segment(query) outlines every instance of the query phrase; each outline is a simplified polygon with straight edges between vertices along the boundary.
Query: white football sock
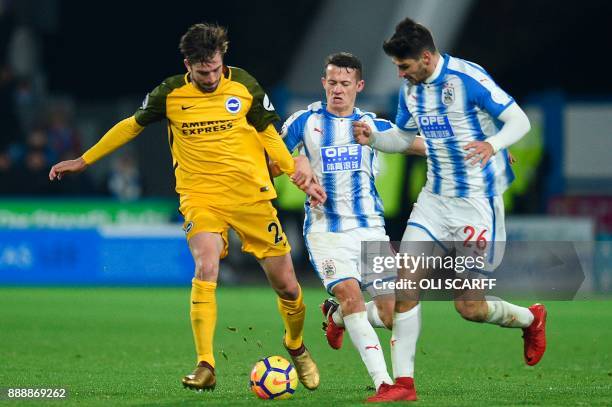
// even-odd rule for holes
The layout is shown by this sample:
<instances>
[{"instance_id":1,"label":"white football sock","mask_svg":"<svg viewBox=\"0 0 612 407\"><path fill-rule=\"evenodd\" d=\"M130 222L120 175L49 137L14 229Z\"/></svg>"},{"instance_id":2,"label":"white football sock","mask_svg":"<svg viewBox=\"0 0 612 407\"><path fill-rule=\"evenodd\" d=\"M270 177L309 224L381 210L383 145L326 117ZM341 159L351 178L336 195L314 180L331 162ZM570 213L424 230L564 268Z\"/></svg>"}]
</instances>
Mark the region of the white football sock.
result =
<instances>
[{"instance_id":1,"label":"white football sock","mask_svg":"<svg viewBox=\"0 0 612 407\"><path fill-rule=\"evenodd\" d=\"M487 296L485 297L488 308L486 322L498 325L504 327L508 327L517 328L515 327L526 328L533 322L534 317L531 311L527 308L518 306L507 302L497 297Z\"/></svg>"},{"instance_id":2,"label":"white football sock","mask_svg":"<svg viewBox=\"0 0 612 407\"><path fill-rule=\"evenodd\" d=\"M414 362L416 351L416 344L420 333L421 325L421 307L419 303L416 307L406 312L394 314L393 328L393 332L391 340L391 355L393 366L393 372L394 378L403 377L414 377Z\"/></svg>"},{"instance_id":3,"label":"white football sock","mask_svg":"<svg viewBox=\"0 0 612 407\"><path fill-rule=\"evenodd\" d=\"M388 373L381 345L379 339L370 323L368 322L366 312L362 311L344 317L345 326L353 344L358 351L375 385L376 389L384 382L390 384L394 384Z\"/></svg>"},{"instance_id":4,"label":"white football sock","mask_svg":"<svg viewBox=\"0 0 612 407\"><path fill-rule=\"evenodd\" d=\"M366 308L368 322L375 328L386 328L385 324L380 318L376 305L374 301L370 301L365 304ZM341 327L345 326L342 312L340 304L333 314L332 313L332 318L337 326Z\"/></svg>"},{"instance_id":5,"label":"white football sock","mask_svg":"<svg viewBox=\"0 0 612 407\"><path fill-rule=\"evenodd\" d=\"M341 309L341 305L338 305L336 311L332 313L332 318L336 325L340 327L345 327L342 310Z\"/></svg>"},{"instance_id":6,"label":"white football sock","mask_svg":"<svg viewBox=\"0 0 612 407\"><path fill-rule=\"evenodd\" d=\"M375 301L370 301L365 304L366 308L367 318L372 327L377 328L386 328L385 324L384 324L379 315L377 307Z\"/></svg>"}]
</instances>

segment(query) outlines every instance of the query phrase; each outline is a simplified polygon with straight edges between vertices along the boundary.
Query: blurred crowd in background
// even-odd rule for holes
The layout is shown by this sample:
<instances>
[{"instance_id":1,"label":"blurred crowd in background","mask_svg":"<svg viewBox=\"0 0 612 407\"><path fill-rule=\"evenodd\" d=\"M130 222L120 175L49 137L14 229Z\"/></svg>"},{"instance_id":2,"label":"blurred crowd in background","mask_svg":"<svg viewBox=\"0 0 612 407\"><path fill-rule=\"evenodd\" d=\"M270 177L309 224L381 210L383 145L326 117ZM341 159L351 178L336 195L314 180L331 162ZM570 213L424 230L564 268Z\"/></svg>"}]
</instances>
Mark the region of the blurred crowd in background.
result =
<instances>
[{"instance_id":1,"label":"blurred crowd in background","mask_svg":"<svg viewBox=\"0 0 612 407\"><path fill-rule=\"evenodd\" d=\"M49 183L47 175L51 166L58 161L76 158L82 154L84 146L82 135L76 125L75 120L76 111L74 101L71 97L51 94L47 88L45 70L37 25L32 23L29 12L19 7L17 2L0 1L0 180L0 194L26 196L71 196L106 195L128 200L140 197L142 192L138 168L132 154L124 154L114 158L110 168L102 180L95 180L87 173L66 179L59 183Z\"/></svg>"},{"instance_id":2,"label":"blurred crowd in background","mask_svg":"<svg viewBox=\"0 0 612 407\"><path fill-rule=\"evenodd\" d=\"M107 196L129 201L145 197L176 198L164 124L150 126L135 140L90 168L87 172L51 184L46 174L56 161L78 157L118 121L132 114L146 95L166 77L183 71L182 60L177 48L178 40L190 24L208 19L228 26L231 44L225 63L246 68L265 87L282 119L322 97L319 80L321 60L331 51L351 50L364 60L366 87L357 104L393 120L399 81L379 46L398 14L411 15L432 25L443 51L481 63L527 112L532 122L532 133L510 151L518 158L516 182L506 196L506 207L509 213L565 214L550 203L562 197L608 195L612 189L611 166L598 159L606 150L607 109L612 85L589 72L591 66L564 60L577 52L596 56L597 40L610 30L601 23L612 6L602 1L586 0L577 8L549 0L492 2L473 0L457 0L452 6L462 5L460 14L443 2L413 0L391 1L375 16L367 12L378 6L364 0L347 9L348 0L317 0L288 3L277 0L267 0L264 7L250 8L246 19L245 4L225 3L204 8L198 1L182 0L183 9L192 11L169 18L154 7L144 10L137 4L123 4L120 11L96 1L91 4L69 0L0 0L0 194L7 196ZM386 206L400 205L396 217L404 219L424 181L425 165L422 159L402 158L394 170L401 183L393 186L396 203L385 200ZM361 32L359 21L367 21L377 36ZM302 204L288 205L281 202L281 208L299 212ZM605 206L612 207L610 200L605 198ZM283 18L269 11L273 7Z\"/></svg>"}]
</instances>

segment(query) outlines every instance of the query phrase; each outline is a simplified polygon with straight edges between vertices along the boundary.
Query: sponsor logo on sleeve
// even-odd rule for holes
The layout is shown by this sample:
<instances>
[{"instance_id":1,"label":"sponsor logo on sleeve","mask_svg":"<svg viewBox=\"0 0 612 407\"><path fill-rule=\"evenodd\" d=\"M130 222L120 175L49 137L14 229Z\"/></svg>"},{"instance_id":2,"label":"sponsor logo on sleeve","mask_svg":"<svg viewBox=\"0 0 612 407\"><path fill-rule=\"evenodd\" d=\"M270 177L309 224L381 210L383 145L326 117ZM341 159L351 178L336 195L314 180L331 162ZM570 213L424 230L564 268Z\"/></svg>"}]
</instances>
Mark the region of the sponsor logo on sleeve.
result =
<instances>
[{"instance_id":1,"label":"sponsor logo on sleeve","mask_svg":"<svg viewBox=\"0 0 612 407\"><path fill-rule=\"evenodd\" d=\"M263 106L265 110L269 111L273 111L275 110L273 105L269 99L268 95L266 93L264 96L263 102Z\"/></svg>"},{"instance_id":2,"label":"sponsor logo on sleeve","mask_svg":"<svg viewBox=\"0 0 612 407\"><path fill-rule=\"evenodd\" d=\"M141 105L141 109L145 110L147 108L149 100L149 94L147 94L144 99Z\"/></svg>"}]
</instances>

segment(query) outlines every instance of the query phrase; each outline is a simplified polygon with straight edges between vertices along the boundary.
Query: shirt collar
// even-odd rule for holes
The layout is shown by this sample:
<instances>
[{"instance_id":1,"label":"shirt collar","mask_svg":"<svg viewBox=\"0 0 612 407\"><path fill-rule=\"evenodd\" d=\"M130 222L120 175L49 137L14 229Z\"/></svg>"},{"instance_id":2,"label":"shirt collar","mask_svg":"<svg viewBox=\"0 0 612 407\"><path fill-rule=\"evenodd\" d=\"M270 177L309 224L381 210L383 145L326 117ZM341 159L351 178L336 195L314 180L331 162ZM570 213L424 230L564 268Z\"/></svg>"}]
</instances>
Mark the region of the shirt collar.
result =
<instances>
[{"instance_id":1,"label":"shirt collar","mask_svg":"<svg viewBox=\"0 0 612 407\"><path fill-rule=\"evenodd\" d=\"M446 60L445 55L440 55L440 57L438 61L435 69L431 76L428 77L424 82L427 84L431 83L437 80L441 75L443 68L446 64Z\"/></svg>"},{"instance_id":2,"label":"shirt collar","mask_svg":"<svg viewBox=\"0 0 612 407\"><path fill-rule=\"evenodd\" d=\"M353 109L352 113L346 116L338 116L332 113L327 110L327 104L325 103L321 103L321 106L325 115L332 118L349 119L357 120L360 116L360 114L357 108L355 106Z\"/></svg>"}]
</instances>

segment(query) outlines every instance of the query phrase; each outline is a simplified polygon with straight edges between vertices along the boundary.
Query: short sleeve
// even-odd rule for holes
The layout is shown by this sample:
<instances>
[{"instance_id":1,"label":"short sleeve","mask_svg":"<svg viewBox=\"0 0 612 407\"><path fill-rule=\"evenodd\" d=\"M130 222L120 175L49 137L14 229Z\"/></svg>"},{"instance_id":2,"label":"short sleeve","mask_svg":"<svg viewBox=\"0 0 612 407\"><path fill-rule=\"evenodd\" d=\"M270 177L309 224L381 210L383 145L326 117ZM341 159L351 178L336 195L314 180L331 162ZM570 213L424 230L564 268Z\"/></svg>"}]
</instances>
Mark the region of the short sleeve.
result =
<instances>
[{"instance_id":1,"label":"short sleeve","mask_svg":"<svg viewBox=\"0 0 612 407\"><path fill-rule=\"evenodd\" d=\"M492 116L496 118L510 105L514 102L514 99L509 95L488 76L476 80L472 78L471 84L468 88L472 102L481 109L487 112Z\"/></svg>"},{"instance_id":2,"label":"short sleeve","mask_svg":"<svg viewBox=\"0 0 612 407\"><path fill-rule=\"evenodd\" d=\"M394 126L393 125L390 121L383 119L379 119L377 118L373 120L375 127L378 132L382 132L390 129Z\"/></svg>"},{"instance_id":3,"label":"short sleeve","mask_svg":"<svg viewBox=\"0 0 612 407\"><path fill-rule=\"evenodd\" d=\"M308 111L302 110L295 113L288 118L283 125L280 134L288 150L292 152L303 144L303 137L306 119L309 117Z\"/></svg>"}]
</instances>

